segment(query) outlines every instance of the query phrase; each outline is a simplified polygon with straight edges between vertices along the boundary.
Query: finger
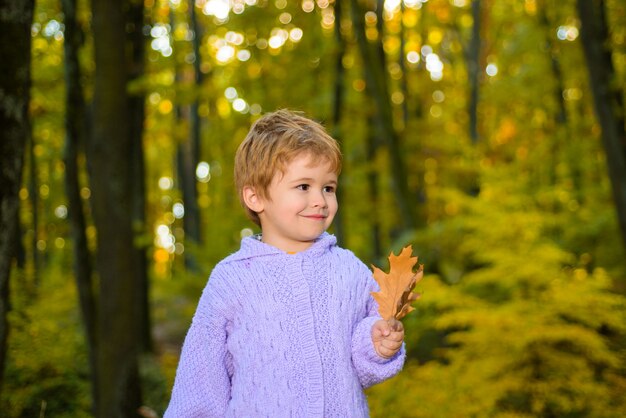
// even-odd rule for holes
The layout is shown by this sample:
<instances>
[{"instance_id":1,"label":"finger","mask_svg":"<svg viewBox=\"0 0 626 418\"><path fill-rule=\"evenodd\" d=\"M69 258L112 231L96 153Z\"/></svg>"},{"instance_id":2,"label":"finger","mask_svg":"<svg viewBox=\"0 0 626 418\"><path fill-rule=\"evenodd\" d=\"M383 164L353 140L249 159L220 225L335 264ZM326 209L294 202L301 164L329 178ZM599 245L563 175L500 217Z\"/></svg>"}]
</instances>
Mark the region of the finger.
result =
<instances>
[{"instance_id":1,"label":"finger","mask_svg":"<svg viewBox=\"0 0 626 418\"><path fill-rule=\"evenodd\" d=\"M385 337L385 340L400 342L404 340L404 333L398 332L394 332L389 335L390 336Z\"/></svg>"},{"instance_id":2,"label":"finger","mask_svg":"<svg viewBox=\"0 0 626 418\"><path fill-rule=\"evenodd\" d=\"M402 343L400 342L385 340L384 339L381 343L381 347L385 348L386 349L396 351L401 347Z\"/></svg>"},{"instance_id":3,"label":"finger","mask_svg":"<svg viewBox=\"0 0 626 418\"><path fill-rule=\"evenodd\" d=\"M404 330L402 322L394 318L393 318L388 321L387 322L389 326L392 331L402 331Z\"/></svg>"},{"instance_id":4,"label":"finger","mask_svg":"<svg viewBox=\"0 0 626 418\"><path fill-rule=\"evenodd\" d=\"M385 358L389 358L391 356L391 352L390 350L386 348L381 346L377 351L380 356Z\"/></svg>"},{"instance_id":5,"label":"finger","mask_svg":"<svg viewBox=\"0 0 626 418\"><path fill-rule=\"evenodd\" d=\"M379 344L380 346L388 349L392 349L401 345L402 344L401 342L384 339L379 342Z\"/></svg>"},{"instance_id":6,"label":"finger","mask_svg":"<svg viewBox=\"0 0 626 418\"><path fill-rule=\"evenodd\" d=\"M379 354L383 357L386 358L390 358L394 356L397 352L399 350L395 349L390 349L385 347L381 347L379 350Z\"/></svg>"},{"instance_id":7,"label":"finger","mask_svg":"<svg viewBox=\"0 0 626 418\"><path fill-rule=\"evenodd\" d=\"M387 321L382 320L378 320L374 325L375 329L379 331L381 336L386 337L391 334L391 330L389 325Z\"/></svg>"},{"instance_id":8,"label":"finger","mask_svg":"<svg viewBox=\"0 0 626 418\"><path fill-rule=\"evenodd\" d=\"M397 335L402 336L402 338L405 334L404 330L399 330L401 331L395 331L390 334Z\"/></svg>"},{"instance_id":9,"label":"finger","mask_svg":"<svg viewBox=\"0 0 626 418\"><path fill-rule=\"evenodd\" d=\"M383 336L383 331L378 323L375 323L372 328L372 339L378 341L382 339L383 339L384 335Z\"/></svg>"},{"instance_id":10,"label":"finger","mask_svg":"<svg viewBox=\"0 0 626 418\"><path fill-rule=\"evenodd\" d=\"M381 324L381 331L383 336L386 337L390 335L392 331L389 325L386 321L382 321Z\"/></svg>"}]
</instances>

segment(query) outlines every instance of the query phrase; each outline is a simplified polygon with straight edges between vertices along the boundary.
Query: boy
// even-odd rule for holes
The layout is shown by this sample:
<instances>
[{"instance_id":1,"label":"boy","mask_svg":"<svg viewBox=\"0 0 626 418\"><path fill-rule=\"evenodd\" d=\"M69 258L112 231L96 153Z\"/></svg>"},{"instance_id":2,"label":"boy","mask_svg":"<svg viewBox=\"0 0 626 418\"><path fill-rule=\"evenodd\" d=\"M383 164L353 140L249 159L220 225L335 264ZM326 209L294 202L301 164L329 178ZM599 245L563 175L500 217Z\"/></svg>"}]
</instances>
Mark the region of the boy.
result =
<instances>
[{"instance_id":1,"label":"boy","mask_svg":"<svg viewBox=\"0 0 626 418\"><path fill-rule=\"evenodd\" d=\"M381 320L370 292L378 289L369 269L348 250L337 247L335 237L325 232L339 209L335 193L341 168L341 155L336 142L319 124L294 112L280 110L260 118L251 128L235 156L235 180L240 199L249 216L261 229L261 235L244 238L238 251L222 260L215 268L203 293L184 344L170 404L164 417L367 417L368 409L363 389L391 377L400 371L404 363L403 330L401 322Z\"/></svg>"}]
</instances>

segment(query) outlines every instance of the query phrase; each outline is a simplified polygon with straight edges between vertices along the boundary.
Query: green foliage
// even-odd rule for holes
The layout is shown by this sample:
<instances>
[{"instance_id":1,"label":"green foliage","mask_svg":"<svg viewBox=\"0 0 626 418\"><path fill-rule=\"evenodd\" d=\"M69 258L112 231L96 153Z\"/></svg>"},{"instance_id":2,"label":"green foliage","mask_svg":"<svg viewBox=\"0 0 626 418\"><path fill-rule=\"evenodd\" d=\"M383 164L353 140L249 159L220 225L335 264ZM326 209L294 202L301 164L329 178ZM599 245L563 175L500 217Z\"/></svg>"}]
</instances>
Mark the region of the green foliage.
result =
<instances>
[{"instance_id":1,"label":"green foliage","mask_svg":"<svg viewBox=\"0 0 626 418\"><path fill-rule=\"evenodd\" d=\"M181 347L185 337L202 291L207 282L208 276L212 268L223 256L222 249L230 247L234 251L237 244L235 237L223 237L225 242L218 245L199 248L189 247L197 264L194 270L186 270L182 265L182 260L178 260L172 271L172 275L164 277L157 275L153 278L153 290L151 294L151 303L154 323L153 332L158 345L157 350L159 356L147 356L141 364L142 374L144 378L144 404L162 415L169 400L170 389L173 385Z\"/></svg>"},{"instance_id":2,"label":"green foliage","mask_svg":"<svg viewBox=\"0 0 626 418\"><path fill-rule=\"evenodd\" d=\"M140 376L142 383L142 387L143 405L161 416L165 410L169 401L169 392L172 382L167 379L162 363L157 357L147 353L140 358Z\"/></svg>"},{"instance_id":3,"label":"green foliage","mask_svg":"<svg viewBox=\"0 0 626 418\"><path fill-rule=\"evenodd\" d=\"M578 31L574 1L482 1L477 145L469 140L467 48L473 26L470 1L429 0L384 13L384 34L379 34L370 13L365 23L370 38L382 35L394 123L408 168L407 185L420 199L420 230L402 231L392 187L388 150L373 133L372 110L349 10L344 9L341 22L323 2L260 1L222 22L197 10L201 32L193 33L187 1L145 1L148 30L163 25L174 53L166 55L151 46L156 37L148 34L147 70L128 90L146 96L145 145L148 232L140 241L149 246L151 261L151 303L157 355L141 359L144 403L159 414L166 408L181 344L212 266L237 247L241 236L257 229L247 220L233 191L232 160L237 146L258 113L281 107L300 109L322 122L340 139L344 156L341 211L344 217L344 243L367 263L381 264L389 252L411 242L428 275L418 286L423 294L416 311L405 319L409 360L401 375L368 391L373 417L618 417L626 408L622 394L626 392L626 269L605 162L579 39L557 39L557 30ZM0 410L8 418L40 416L90 417L90 392L87 356L72 276L63 180L63 46L62 15L57 1L39 0L33 26L33 90L31 107L34 145L22 192L24 243L29 261L26 273L13 275L10 348ZM189 105L198 99L202 141L197 158L210 165L210 176L197 183L203 241L196 245L185 240L184 219L174 215L174 205L182 201L176 155L179 145L189 140ZM617 80L626 78L624 6L619 0L606 0ZM86 30L81 56L87 97L90 101L94 67L88 2L79 1L78 17ZM303 37L275 49L266 45L274 30L301 28ZM442 79L434 80L426 66L422 47L427 47L443 61ZM217 50L224 45L251 52L248 60L217 60ZM339 24L345 45L341 79L337 74L338 46L333 29ZM90 188L81 157L81 196L89 204ZM336 85L343 94L338 124L332 120ZM236 111L229 87L250 106L247 111ZM192 69L198 59L203 80L196 86ZM200 57L194 56L191 39L200 39ZM225 41L232 34L244 36L240 45ZM497 66L497 75L486 75L487 64ZM93 250L96 230L86 230ZM419 61L404 58L416 52ZM36 267L40 282L32 279Z\"/></svg>"},{"instance_id":4,"label":"green foliage","mask_svg":"<svg viewBox=\"0 0 626 418\"><path fill-rule=\"evenodd\" d=\"M41 282L36 288L22 281L14 290L13 307L10 318L9 360L5 374L5 382L0 403L3 418L22 418L37 416L46 416L76 418L91 416L91 383L84 334L78 310L78 298L74 284L61 269L50 269L41 278ZM159 357L148 354L142 356L140 365L144 405L162 414L167 404L177 358L169 357L164 353ZM185 291L191 295L181 304L179 299L185 295L181 283L190 288L190 280L181 280L164 287L170 290L167 308L161 304L164 295L157 291L155 297L155 316L159 325L156 331L164 331L173 336L177 334L184 336L184 330L169 331L168 324L187 324L193 312L191 299L197 300L199 292ZM15 274L13 280L24 279L21 274ZM62 265L57 259L52 265ZM115 344L113 340L105 344Z\"/></svg>"},{"instance_id":5,"label":"green foliage","mask_svg":"<svg viewBox=\"0 0 626 418\"><path fill-rule=\"evenodd\" d=\"M506 416L615 417L626 407L622 394L626 384L626 359L623 348L626 331L626 297L612 292L612 281L604 269L588 267L546 238L546 217L515 191L515 187L509 184L510 194L491 194L488 188L475 198L449 192L441 195L461 203L462 214L433 226L429 232L437 235L443 265L457 262L461 275L445 276L450 269L441 268L441 276L426 277L421 283L424 295L418 303L418 312L406 323L409 364L400 375L369 392L373 416L424 417L455 416L502 417ZM426 261L426 271L438 267ZM417 241L429 241L431 235Z\"/></svg>"},{"instance_id":6,"label":"green foliage","mask_svg":"<svg viewBox=\"0 0 626 418\"><path fill-rule=\"evenodd\" d=\"M84 341L76 307L77 296L72 282L68 281L64 272L58 269L45 275L37 289L15 286L12 311L10 317L9 355L0 407L3 417L11 418L41 416L68 417L90 417L90 392L89 375ZM16 279L21 277L17 274L12 278Z\"/></svg>"}]
</instances>

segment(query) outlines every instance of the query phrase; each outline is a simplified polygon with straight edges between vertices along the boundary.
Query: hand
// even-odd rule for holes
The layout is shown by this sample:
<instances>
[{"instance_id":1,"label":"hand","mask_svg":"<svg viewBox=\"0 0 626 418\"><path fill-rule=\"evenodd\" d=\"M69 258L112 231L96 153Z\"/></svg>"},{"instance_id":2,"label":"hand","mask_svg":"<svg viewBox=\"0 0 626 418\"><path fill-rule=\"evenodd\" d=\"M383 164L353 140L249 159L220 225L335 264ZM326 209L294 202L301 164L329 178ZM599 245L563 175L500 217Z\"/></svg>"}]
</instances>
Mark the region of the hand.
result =
<instances>
[{"instance_id":1,"label":"hand","mask_svg":"<svg viewBox=\"0 0 626 418\"><path fill-rule=\"evenodd\" d=\"M384 320L379 320L373 324L371 334L374 347L379 356L385 358L391 358L400 350L404 337L404 329L402 323L394 318L388 321Z\"/></svg>"}]
</instances>

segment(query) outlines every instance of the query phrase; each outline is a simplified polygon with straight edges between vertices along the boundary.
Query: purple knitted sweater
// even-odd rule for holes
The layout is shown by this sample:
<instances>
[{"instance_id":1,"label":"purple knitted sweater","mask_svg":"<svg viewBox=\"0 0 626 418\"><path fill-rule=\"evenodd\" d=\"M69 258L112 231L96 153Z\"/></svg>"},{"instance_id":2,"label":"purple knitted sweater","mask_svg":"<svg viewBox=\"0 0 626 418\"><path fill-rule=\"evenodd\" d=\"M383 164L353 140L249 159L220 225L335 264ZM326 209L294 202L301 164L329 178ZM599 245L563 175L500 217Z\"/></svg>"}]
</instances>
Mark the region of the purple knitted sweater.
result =
<instances>
[{"instance_id":1,"label":"purple knitted sweater","mask_svg":"<svg viewBox=\"0 0 626 418\"><path fill-rule=\"evenodd\" d=\"M394 376L402 369L405 356L404 346L392 359L384 359L376 354L371 338L371 326L380 318L370 291L378 289L369 269L350 251L337 247L335 237L324 232L305 252L288 254L253 237L243 238L240 250L221 261L215 268L202 295L183 346L170 403L163 418L209 417L368 417L368 408L363 389Z\"/></svg>"}]
</instances>

